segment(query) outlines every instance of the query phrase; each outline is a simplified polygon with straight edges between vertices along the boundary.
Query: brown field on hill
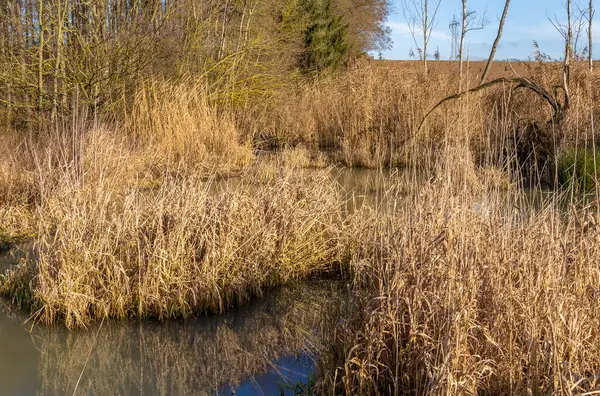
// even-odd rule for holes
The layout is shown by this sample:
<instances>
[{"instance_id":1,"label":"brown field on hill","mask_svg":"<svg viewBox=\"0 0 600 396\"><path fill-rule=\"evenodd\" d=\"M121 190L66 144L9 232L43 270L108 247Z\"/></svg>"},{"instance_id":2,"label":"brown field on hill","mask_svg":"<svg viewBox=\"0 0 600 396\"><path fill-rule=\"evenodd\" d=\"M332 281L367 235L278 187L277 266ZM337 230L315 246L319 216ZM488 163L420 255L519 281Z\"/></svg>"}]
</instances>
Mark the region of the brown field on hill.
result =
<instances>
[{"instance_id":1,"label":"brown field on hill","mask_svg":"<svg viewBox=\"0 0 600 396\"><path fill-rule=\"evenodd\" d=\"M532 69L542 65L546 69L558 71L563 65L557 62L546 62L542 63L533 61L493 61L487 80L491 80L501 77L513 77L517 75L528 76ZM458 75L458 61L442 60L428 60L427 65L430 73L437 74L445 74L449 76ZM390 68L402 70L423 70L423 65L422 61L414 60L379 60L373 62L379 65ZM479 81L488 61L468 61L464 60L464 74L474 81Z\"/></svg>"}]
</instances>

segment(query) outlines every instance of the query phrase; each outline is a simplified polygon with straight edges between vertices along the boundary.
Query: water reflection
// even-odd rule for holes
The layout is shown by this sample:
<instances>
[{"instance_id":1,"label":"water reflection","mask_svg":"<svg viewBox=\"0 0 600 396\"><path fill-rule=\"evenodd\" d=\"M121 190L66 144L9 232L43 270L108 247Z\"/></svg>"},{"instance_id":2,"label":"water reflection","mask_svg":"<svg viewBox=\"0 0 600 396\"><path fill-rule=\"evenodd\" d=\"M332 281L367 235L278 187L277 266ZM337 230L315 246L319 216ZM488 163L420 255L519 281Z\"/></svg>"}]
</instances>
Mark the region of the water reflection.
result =
<instances>
[{"instance_id":1,"label":"water reflection","mask_svg":"<svg viewBox=\"0 0 600 396\"><path fill-rule=\"evenodd\" d=\"M385 169L377 170L357 168L353 168L349 169L345 168L340 169L334 168L332 174L334 178L340 186L345 202L345 208L346 212L352 214L359 210L365 205L378 210L385 210L407 200L411 195L416 193L423 184L423 178L415 172L411 172L401 169Z\"/></svg>"},{"instance_id":2,"label":"water reflection","mask_svg":"<svg viewBox=\"0 0 600 396\"><path fill-rule=\"evenodd\" d=\"M126 395L279 394L279 385L305 381L314 367L314 359L326 344L332 328L338 319L341 298L337 283L327 282L312 282L308 284L281 288L249 306L220 316L212 316L192 320L161 323L151 322L109 322L79 331L69 331L61 327L35 327L30 334L22 324L24 316L10 311L6 305L0 306L0 342L2 346L0 357L0 395L72 395L77 386L77 395Z\"/></svg>"}]
</instances>

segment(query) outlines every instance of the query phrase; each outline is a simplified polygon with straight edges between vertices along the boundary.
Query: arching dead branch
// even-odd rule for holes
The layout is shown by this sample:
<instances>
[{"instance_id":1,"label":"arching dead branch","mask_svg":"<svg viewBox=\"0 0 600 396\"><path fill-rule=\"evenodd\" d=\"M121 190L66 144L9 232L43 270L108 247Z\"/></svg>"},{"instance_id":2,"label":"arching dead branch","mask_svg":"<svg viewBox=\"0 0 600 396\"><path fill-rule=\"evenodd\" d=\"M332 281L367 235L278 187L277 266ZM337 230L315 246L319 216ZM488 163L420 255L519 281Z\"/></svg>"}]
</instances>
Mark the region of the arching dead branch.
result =
<instances>
[{"instance_id":1,"label":"arching dead branch","mask_svg":"<svg viewBox=\"0 0 600 396\"><path fill-rule=\"evenodd\" d=\"M553 112L552 121L555 123L561 123L566 117L567 110L569 105L568 90L565 90L565 98L564 103L560 103L556 96L550 93L544 88L532 80L523 77L507 78L502 77L480 85L462 92L446 97L438 102L425 116L419 125L417 131L417 135L421 131L423 126L430 115L436 110L444 104L452 100L458 99L468 94L476 92L501 84L509 84L514 85L514 89L524 88L532 91L545 100L552 108Z\"/></svg>"}]
</instances>

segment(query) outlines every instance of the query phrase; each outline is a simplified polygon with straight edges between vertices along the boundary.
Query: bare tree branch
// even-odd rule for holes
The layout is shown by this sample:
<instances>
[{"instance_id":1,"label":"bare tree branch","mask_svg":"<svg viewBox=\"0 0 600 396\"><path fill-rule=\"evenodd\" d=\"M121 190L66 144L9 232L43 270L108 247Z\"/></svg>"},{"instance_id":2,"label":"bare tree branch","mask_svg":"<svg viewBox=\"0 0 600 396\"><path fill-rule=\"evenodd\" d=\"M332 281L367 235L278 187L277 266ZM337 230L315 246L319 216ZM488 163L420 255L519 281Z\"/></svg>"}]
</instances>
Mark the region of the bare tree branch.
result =
<instances>
[{"instance_id":1,"label":"bare tree branch","mask_svg":"<svg viewBox=\"0 0 600 396\"><path fill-rule=\"evenodd\" d=\"M403 13L412 36L424 66L424 70L427 71L427 54L428 46L433 30L436 26L436 22L437 16L441 2L441 0L403 0ZM422 35L422 46L420 46L416 36L419 31Z\"/></svg>"},{"instance_id":2,"label":"bare tree branch","mask_svg":"<svg viewBox=\"0 0 600 396\"><path fill-rule=\"evenodd\" d=\"M486 16L487 12L485 11L479 20L478 20L476 11L468 11L467 6L467 0L462 0L462 26L460 42L459 53L459 90L462 90L463 63L464 45L465 39L468 32L475 30L480 30L484 28L489 22Z\"/></svg>"},{"instance_id":3,"label":"bare tree branch","mask_svg":"<svg viewBox=\"0 0 600 396\"><path fill-rule=\"evenodd\" d=\"M496 51L503 32L503 29L507 15L510 3L510 0L506 0L502 16L500 20L498 31L496 38L492 46L490 54L484 71L481 78L480 84L483 84L488 74L495 56Z\"/></svg>"},{"instance_id":4,"label":"bare tree branch","mask_svg":"<svg viewBox=\"0 0 600 396\"><path fill-rule=\"evenodd\" d=\"M434 111L445 103L452 100L458 99L468 94L476 92L501 84L516 84L515 89L523 88L528 89L534 92L544 99L553 109L553 118L557 118L562 117L561 113L564 107L564 106L560 104L554 96L538 84L529 79L523 77L509 78L502 77L480 85L462 92L446 97L438 102L425 116L421 122L417 130L417 134L421 131L422 127L427 119Z\"/></svg>"}]
</instances>

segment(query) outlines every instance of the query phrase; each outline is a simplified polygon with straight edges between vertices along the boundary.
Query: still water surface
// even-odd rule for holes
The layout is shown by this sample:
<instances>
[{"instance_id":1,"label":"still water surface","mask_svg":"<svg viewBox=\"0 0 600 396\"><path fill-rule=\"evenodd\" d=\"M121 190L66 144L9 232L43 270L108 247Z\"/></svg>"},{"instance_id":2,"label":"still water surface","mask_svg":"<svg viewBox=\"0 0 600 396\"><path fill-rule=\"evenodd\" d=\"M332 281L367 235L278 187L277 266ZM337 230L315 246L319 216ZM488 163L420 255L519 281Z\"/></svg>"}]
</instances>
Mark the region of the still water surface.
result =
<instances>
[{"instance_id":1,"label":"still water surface","mask_svg":"<svg viewBox=\"0 0 600 396\"><path fill-rule=\"evenodd\" d=\"M97 395L279 395L282 388L286 394L294 394L286 387L293 387L299 381L305 383L315 370L315 358L326 345L330 331L338 319L341 294L338 283L324 282L312 282L278 289L252 304L219 316L209 316L190 320L161 323L150 321L108 321L83 330L70 331L62 327L35 326L31 329L26 317L21 313L12 311L3 300L0 304L0 395Z\"/></svg>"}]
</instances>

